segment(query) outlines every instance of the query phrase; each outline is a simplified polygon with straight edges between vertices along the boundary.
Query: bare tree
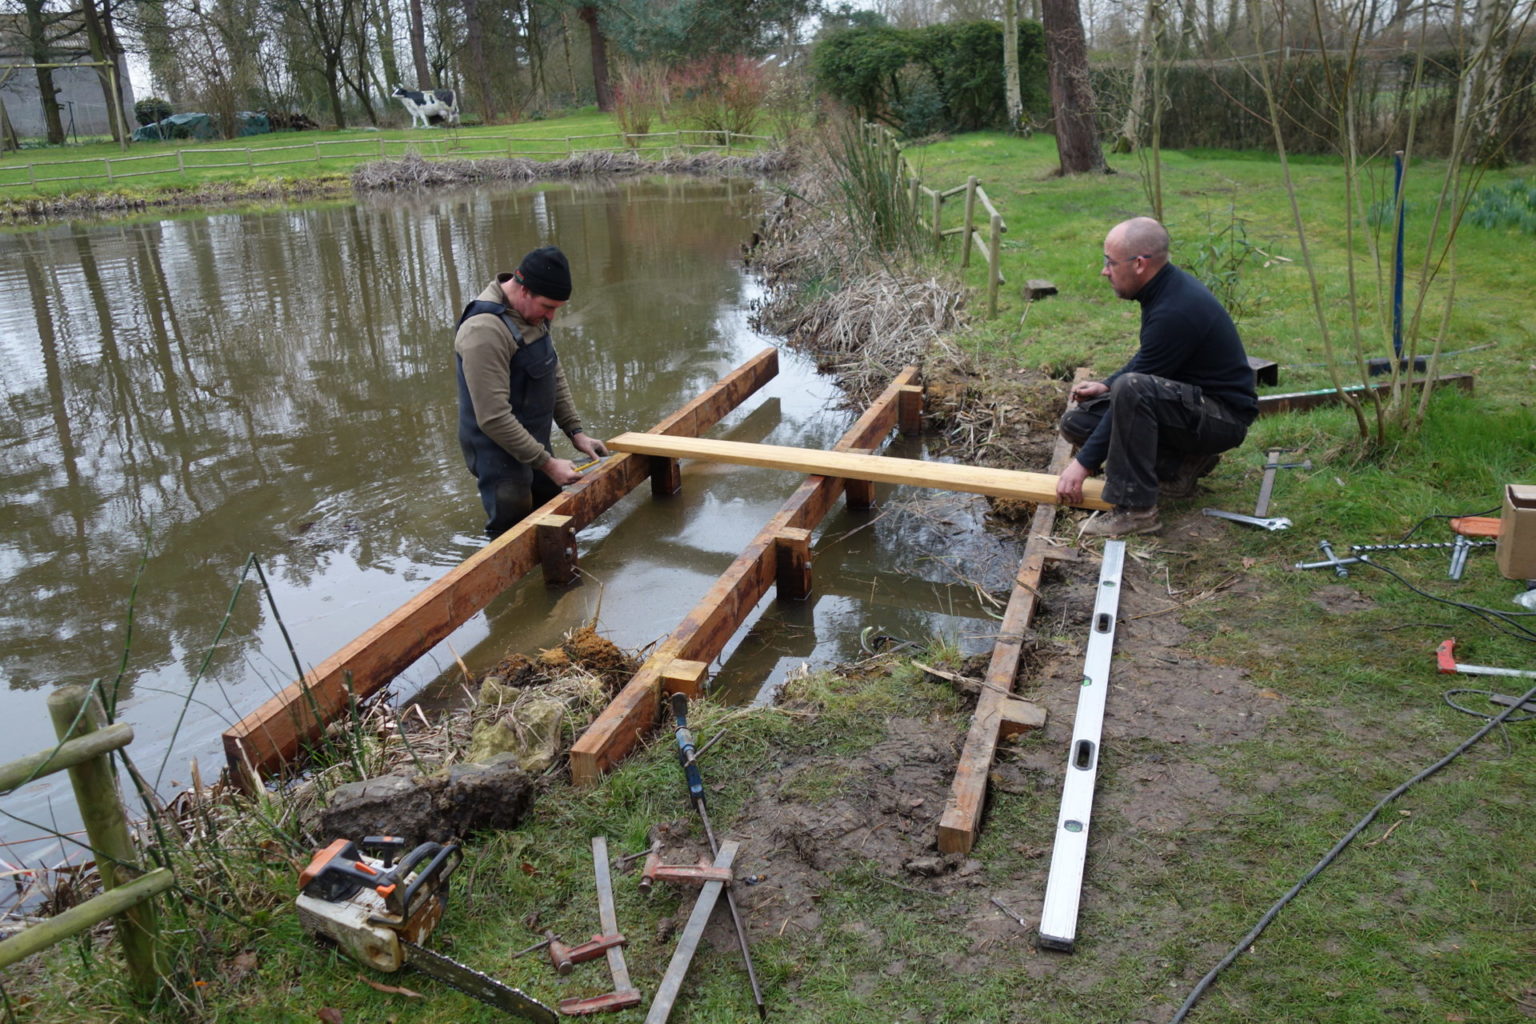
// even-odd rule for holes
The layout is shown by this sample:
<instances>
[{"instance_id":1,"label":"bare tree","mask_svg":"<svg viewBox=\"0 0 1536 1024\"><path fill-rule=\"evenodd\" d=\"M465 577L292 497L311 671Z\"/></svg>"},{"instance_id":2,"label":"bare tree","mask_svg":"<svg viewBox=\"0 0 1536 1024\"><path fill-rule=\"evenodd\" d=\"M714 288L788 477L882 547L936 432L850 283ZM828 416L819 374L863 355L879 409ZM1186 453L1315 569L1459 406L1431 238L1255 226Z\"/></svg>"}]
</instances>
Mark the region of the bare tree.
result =
<instances>
[{"instance_id":1,"label":"bare tree","mask_svg":"<svg viewBox=\"0 0 1536 1024\"><path fill-rule=\"evenodd\" d=\"M1048 74L1061 174L1086 173L1105 173L1108 169L1096 132L1094 93L1089 75L1085 40L1078 0L1042 0L1042 15L1048 66Z\"/></svg>"},{"instance_id":2,"label":"bare tree","mask_svg":"<svg viewBox=\"0 0 1536 1024\"><path fill-rule=\"evenodd\" d=\"M586 4L579 9L580 18L587 24L589 32L594 83L598 108L602 111L611 112L614 108L614 100L608 65L607 43L600 24L597 4Z\"/></svg>"},{"instance_id":3,"label":"bare tree","mask_svg":"<svg viewBox=\"0 0 1536 1024\"><path fill-rule=\"evenodd\" d=\"M412 58L417 79L417 89L424 90L432 88L433 84L428 63L425 35L425 21L422 0L409 0L409 29Z\"/></svg>"},{"instance_id":4,"label":"bare tree","mask_svg":"<svg viewBox=\"0 0 1536 1024\"><path fill-rule=\"evenodd\" d=\"M1003 0L1005 94L1009 131L1017 134L1023 130L1023 112L1018 59L1018 0Z\"/></svg>"}]
</instances>

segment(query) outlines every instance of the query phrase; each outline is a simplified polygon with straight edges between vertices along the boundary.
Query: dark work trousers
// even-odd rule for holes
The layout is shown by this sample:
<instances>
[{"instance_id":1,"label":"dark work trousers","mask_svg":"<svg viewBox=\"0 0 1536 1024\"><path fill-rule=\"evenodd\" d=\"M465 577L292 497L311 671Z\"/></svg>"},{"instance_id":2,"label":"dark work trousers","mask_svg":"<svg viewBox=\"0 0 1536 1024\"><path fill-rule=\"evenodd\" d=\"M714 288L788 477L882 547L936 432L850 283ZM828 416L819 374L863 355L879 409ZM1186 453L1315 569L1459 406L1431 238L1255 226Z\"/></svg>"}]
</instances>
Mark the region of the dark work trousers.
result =
<instances>
[{"instance_id":1,"label":"dark work trousers","mask_svg":"<svg viewBox=\"0 0 1536 1024\"><path fill-rule=\"evenodd\" d=\"M1204 397L1201 387L1146 374L1127 373L1113 379L1109 393L1081 402L1061 417L1060 434L1076 445L1084 444L1106 414L1111 416L1108 454L1105 461L1104 501L1119 506L1142 508L1158 504L1158 481L1173 479L1186 455L1215 455L1241 444L1248 428L1222 402Z\"/></svg>"}]
</instances>

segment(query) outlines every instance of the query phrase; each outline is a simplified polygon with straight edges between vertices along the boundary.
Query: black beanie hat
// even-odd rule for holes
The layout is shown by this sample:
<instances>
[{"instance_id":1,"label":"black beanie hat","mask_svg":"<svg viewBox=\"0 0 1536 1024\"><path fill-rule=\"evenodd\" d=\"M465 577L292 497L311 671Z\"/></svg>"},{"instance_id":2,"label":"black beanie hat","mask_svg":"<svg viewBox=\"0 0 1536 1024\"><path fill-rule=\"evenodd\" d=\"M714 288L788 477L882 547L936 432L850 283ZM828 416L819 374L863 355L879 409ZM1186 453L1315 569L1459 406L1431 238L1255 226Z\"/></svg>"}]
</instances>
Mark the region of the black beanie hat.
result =
<instances>
[{"instance_id":1,"label":"black beanie hat","mask_svg":"<svg viewBox=\"0 0 1536 1024\"><path fill-rule=\"evenodd\" d=\"M536 295L556 301L568 301L572 290L572 281L567 257L557 247L550 245L533 250L523 258L516 275L516 280Z\"/></svg>"}]
</instances>

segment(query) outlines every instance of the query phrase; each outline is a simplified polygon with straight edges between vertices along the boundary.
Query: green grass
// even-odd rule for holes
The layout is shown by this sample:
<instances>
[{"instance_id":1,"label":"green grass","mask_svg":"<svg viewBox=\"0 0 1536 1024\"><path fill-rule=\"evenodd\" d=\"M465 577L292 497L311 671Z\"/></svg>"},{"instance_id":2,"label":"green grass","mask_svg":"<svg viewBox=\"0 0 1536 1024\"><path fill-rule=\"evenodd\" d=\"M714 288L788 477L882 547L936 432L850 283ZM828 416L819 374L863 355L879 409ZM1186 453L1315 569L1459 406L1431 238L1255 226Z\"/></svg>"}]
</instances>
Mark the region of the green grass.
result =
<instances>
[{"instance_id":1,"label":"green grass","mask_svg":"<svg viewBox=\"0 0 1536 1024\"><path fill-rule=\"evenodd\" d=\"M233 186L343 178L362 163L416 152L429 159L507 157L558 159L589 148L613 149L621 145L614 117L589 108L562 118L486 127L411 129L407 128L327 130L273 133L226 140L149 142L133 143L127 153L109 141L57 147L31 148L0 158L0 202L22 202L104 191L146 195L218 184ZM667 134L688 128L671 124L655 126L649 136L634 143L641 153L660 153L679 144L679 137ZM707 143L703 133L681 137L689 145Z\"/></svg>"}]
</instances>

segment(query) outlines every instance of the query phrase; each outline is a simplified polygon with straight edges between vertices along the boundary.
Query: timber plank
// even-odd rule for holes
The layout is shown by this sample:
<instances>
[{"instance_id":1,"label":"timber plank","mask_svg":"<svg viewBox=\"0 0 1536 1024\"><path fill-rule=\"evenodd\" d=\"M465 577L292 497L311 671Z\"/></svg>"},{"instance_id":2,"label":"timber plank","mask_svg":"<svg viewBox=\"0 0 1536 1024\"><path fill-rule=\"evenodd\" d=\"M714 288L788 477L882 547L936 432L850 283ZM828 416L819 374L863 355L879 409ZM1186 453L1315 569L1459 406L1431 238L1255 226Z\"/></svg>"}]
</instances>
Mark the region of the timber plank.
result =
<instances>
[{"instance_id":1,"label":"timber plank","mask_svg":"<svg viewBox=\"0 0 1536 1024\"><path fill-rule=\"evenodd\" d=\"M622 455L614 457L422 591L314 669L224 732L223 744L232 776L250 787L257 784L248 774L274 775L355 699L363 699L378 691L539 563L537 524L546 515L569 516L572 530L583 528L650 476L648 458ZM657 432L696 432L707 430L777 374L777 349L765 348L652 429Z\"/></svg>"},{"instance_id":2,"label":"timber plank","mask_svg":"<svg viewBox=\"0 0 1536 1024\"><path fill-rule=\"evenodd\" d=\"M787 529L812 530L823 518L844 487L842 478L814 475L804 482L680 623L573 745L570 758L573 783L591 786L631 750L658 719L665 668L678 658L705 663L713 662L777 578L777 537ZM873 448L896 426L900 392L916 379L916 367L909 367L899 374L841 439L836 448Z\"/></svg>"},{"instance_id":3,"label":"timber plank","mask_svg":"<svg viewBox=\"0 0 1536 1024\"><path fill-rule=\"evenodd\" d=\"M1054 551L1050 538L1058 507L1042 501L1035 510L1025 551L1004 616L973 719L957 763L955 778L939 824L937 842L942 853L969 853L976 841L985 800L986 788L998 744L1005 737L1044 724L1044 710L1012 695L1024 638L1038 606L1040 580L1047 555ZM1059 437L1050 460L1053 472L1059 474L1071 457L1071 444ZM1088 371L1079 370L1074 381L1085 380Z\"/></svg>"},{"instance_id":4,"label":"timber plank","mask_svg":"<svg viewBox=\"0 0 1536 1024\"><path fill-rule=\"evenodd\" d=\"M844 450L825 451L692 437L663 437L629 432L607 442L616 451L748 465L836 477L851 481L872 481L938 488L1026 501L1055 503L1057 474L1025 472L855 453ZM1110 509L1102 499L1103 479L1091 478L1085 482L1083 508Z\"/></svg>"}]
</instances>

